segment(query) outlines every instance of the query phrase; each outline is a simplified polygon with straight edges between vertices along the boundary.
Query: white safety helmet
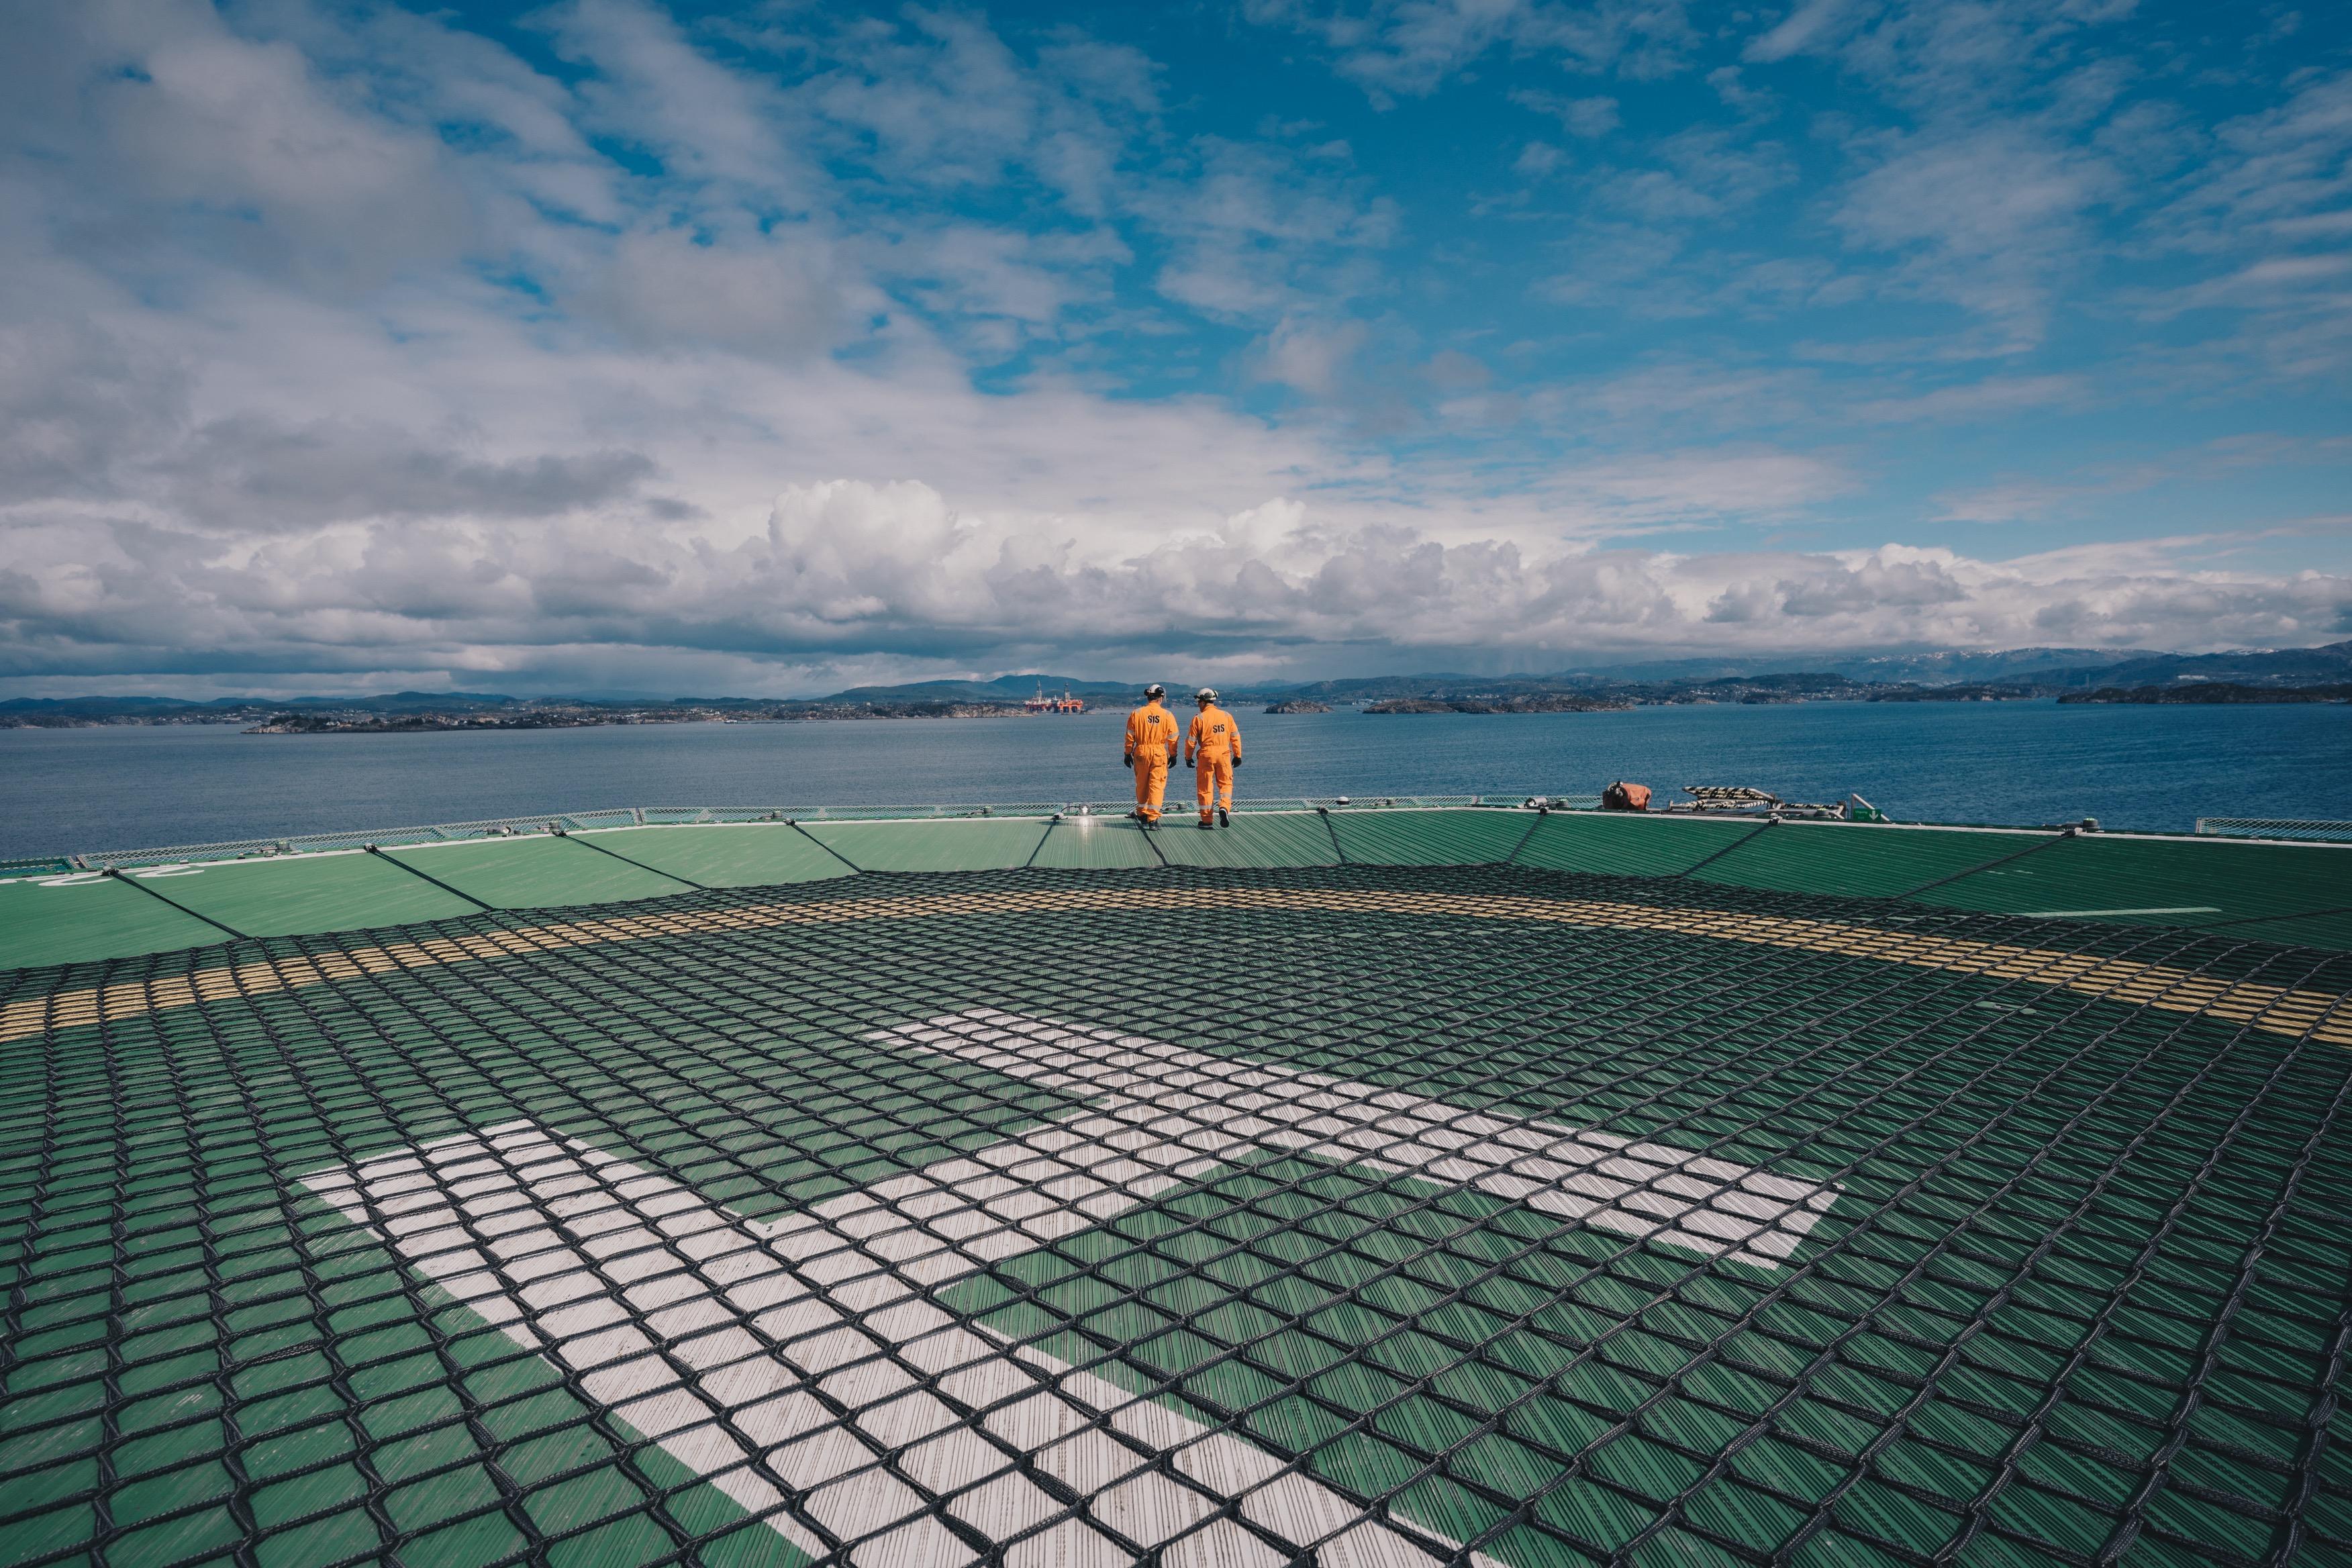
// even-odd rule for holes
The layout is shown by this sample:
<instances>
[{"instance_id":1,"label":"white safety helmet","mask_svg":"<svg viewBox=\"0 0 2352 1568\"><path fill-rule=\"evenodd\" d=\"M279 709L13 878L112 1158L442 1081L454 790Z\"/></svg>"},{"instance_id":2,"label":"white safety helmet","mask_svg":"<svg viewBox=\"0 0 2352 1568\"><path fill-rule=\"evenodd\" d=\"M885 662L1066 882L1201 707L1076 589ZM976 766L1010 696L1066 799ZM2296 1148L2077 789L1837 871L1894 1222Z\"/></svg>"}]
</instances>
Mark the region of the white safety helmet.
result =
<instances>
[{"instance_id":1,"label":"white safety helmet","mask_svg":"<svg viewBox=\"0 0 2352 1568\"><path fill-rule=\"evenodd\" d=\"M1204 686L1195 692L1195 701L1204 704L1214 702L1217 699L1217 693L1213 688Z\"/></svg>"},{"instance_id":2,"label":"white safety helmet","mask_svg":"<svg viewBox=\"0 0 2352 1568\"><path fill-rule=\"evenodd\" d=\"M1154 700L1165 698L1166 693L1164 686L1155 682L1147 686L1144 694L1147 700Z\"/></svg>"}]
</instances>

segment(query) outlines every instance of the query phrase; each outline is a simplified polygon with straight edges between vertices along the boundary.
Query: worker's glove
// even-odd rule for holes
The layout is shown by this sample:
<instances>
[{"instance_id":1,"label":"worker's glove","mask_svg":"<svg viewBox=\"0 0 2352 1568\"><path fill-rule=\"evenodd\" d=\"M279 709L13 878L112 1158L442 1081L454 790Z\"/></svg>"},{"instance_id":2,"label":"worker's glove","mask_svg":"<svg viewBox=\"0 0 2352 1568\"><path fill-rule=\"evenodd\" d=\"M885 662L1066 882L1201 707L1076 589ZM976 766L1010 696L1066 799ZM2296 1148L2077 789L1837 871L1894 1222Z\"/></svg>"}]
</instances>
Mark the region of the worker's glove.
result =
<instances>
[{"instance_id":1,"label":"worker's glove","mask_svg":"<svg viewBox=\"0 0 2352 1568\"><path fill-rule=\"evenodd\" d=\"M1235 768L1239 768L1242 764L1243 759L1237 755L1231 759L1231 765Z\"/></svg>"}]
</instances>

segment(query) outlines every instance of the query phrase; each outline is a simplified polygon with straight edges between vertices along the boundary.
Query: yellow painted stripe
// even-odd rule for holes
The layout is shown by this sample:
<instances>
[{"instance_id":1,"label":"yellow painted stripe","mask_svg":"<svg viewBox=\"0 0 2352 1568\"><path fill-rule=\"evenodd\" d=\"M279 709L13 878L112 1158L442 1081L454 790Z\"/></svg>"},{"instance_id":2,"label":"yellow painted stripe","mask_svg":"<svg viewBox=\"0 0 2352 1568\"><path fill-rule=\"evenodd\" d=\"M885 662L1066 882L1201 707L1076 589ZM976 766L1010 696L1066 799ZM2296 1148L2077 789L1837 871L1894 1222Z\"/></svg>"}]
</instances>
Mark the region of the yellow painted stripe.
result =
<instances>
[{"instance_id":1,"label":"yellow painted stripe","mask_svg":"<svg viewBox=\"0 0 2352 1568\"><path fill-rule=\"evenodd\" d=\"M1336 889L1116 887L927 894L783 903L596 919L262 961L99 988L63 991L0 1005L0 1041L218 1000L251 999L269 993L387 973L652 938L694 936L879 920L1168 910L1214 910L1399 915L1551 922L1599 929L1640 930L1802 951L2033 984L2168 1012L2208 1016L2281 1036L2352 1047L2352 1005L2340 994L2224 979L2126 959L1799 918L1601 900Z\"/></svg>"}]
</instances>

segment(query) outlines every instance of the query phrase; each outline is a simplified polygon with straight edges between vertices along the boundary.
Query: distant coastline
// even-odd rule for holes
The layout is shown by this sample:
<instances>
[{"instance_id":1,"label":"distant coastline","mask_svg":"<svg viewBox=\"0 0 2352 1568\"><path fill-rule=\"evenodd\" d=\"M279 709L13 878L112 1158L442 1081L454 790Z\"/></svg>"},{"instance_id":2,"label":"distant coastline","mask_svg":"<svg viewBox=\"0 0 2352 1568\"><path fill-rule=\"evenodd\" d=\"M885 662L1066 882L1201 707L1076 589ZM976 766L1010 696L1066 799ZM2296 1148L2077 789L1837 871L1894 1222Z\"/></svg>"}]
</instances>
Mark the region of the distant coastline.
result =
<instances>
[{"instance_id":1,"label":"distant coastline","mask_svg":"<svg viewBox=\"0 0 2352 1568\"><path fill-rule=\"evenodd\" d=\"M1491 700L1462 699L1446 700L1404 699L1372 704L1362 710L1369 715L1410 715L1452 713L1489 714L1629 711L1638 704L1622 699L1548 696L1498 698Z\"/></svg>"},{"instance_id":2,"label":"distant coastline","mask_svg":"<svg viewBox=\"0 0 2352 1568\"><path fill-rule=\"evenodd\" d=\"M2057 701L2062 703L2205 704L2352 701L2352 639L2315 647L2190 655L2135 651L2105 658L2082 649L2022 649L1996 654L1876 655L1823 658L1824 668L1760 669L1763 659L1688 660L1545 675L1476 676L1454 673L1369 677L1290 684L1226 683L1225 700L1283 714L1351 709L1376 715L1593 712L1657 705ZM948 679L856 688L816 699L510 695L457 691L198 701L140 696L0 700L0 728L79 728L126 725L234 724L257 734L419 733L650 724L1067 716L1040 710L1049 689L1098 710L1122 710L1141 698L1139 685L1024 673L982 680Z\"/></svg>"},{"instance_id":3,"label":"distant coastline","mask_svg":"<svg viewBox=\"0 0 2352 1568\"><path fill-rule=\"evenodd\" d=\"M2103 688L2094 691L2062 694L2057 700L2063 704L2094 703L2115 704L2200 705L2352 702L2352 684L2287 687L2261 687L2216 682L2159 687Z\"/></svg>"},{"instance_id":4,"label":"distant coastline","mask_svg":"<svg viewBox=\"0 0 2352 1568\"><path fill-rule=\"evenodd\" d=\"M695 707L606 710L584 706L538 708L517 713L413 713L395 715L355 715L329 712L282 712L243 731L248 734L406 733L562 729L626 725L976 718L1029 716L1028 711L1013 704L910 702L856 704L825 703L780 704L771 709L727 710Z\"/></svg>"}]
</instances>

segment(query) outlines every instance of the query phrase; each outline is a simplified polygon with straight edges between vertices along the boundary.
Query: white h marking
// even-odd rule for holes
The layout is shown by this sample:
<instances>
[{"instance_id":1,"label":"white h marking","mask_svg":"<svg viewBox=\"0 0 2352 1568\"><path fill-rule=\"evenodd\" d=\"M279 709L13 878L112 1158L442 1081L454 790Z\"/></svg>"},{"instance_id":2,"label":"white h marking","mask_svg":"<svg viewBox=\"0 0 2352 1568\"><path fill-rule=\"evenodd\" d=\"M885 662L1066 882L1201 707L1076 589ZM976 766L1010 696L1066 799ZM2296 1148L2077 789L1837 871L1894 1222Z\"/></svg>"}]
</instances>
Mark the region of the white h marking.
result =
<instances>
[{"instance_id":1,"label":"white h marking","mask_svg":"<svg viewBox=\"0 0 2352 1568\"><path fill-rule=\"evenodd\" d=\"M1257 1568L1312 1549L1325 1568L1427 1568L1459 1548L1427 1529L1379 1517L1263 1451L1046 1355L962 1325L929 1298L940 1285L1101 1222L1233 1160L1269 1147L1461 1184L1610 1227L1774 1267L1834 1198L1834 1191L1609 1135L1485 1118L1391 1091L992 1013L977 1013L877 1034L1097 1101L1076 1116L770 1222L745 1220L662 1176L521 1120L314 1174L304 1184L514 1341L569 1369L583 1391L814 1557L832 1550L803 1520L839 1540L858 1568L933 1568L979 1555L931 1511L932 1504L992 1542L1055 1521L1007 1551L1009 1565L1112 1564L1157 1546L1169 1568ZM1282 1551L1218 1511L1227 1505Z\"/></svg>"},{"instance_id":2,"label":"white h marking","mask_svg":"<svg viewBox=\"0 0 2352 1568\"><path fill-rule=\"evenodd\" d=\"M1839 1194L1835 1186L1795 1180L1681 1149L1595 1131L1486 1115L1414 1095L1281 1067L1208 1056L1139 1037L1083 1031L987 1009L869 1035L871 1040L898 1040L1091 1100L1089 1110L1054 1125L1099 1144L1098 1161L1139 1160L1186 1174L1276 1148L1477 1190L1594 1226L1769 1268L1790 1256Z\"/></svg>"}]
</instances>

